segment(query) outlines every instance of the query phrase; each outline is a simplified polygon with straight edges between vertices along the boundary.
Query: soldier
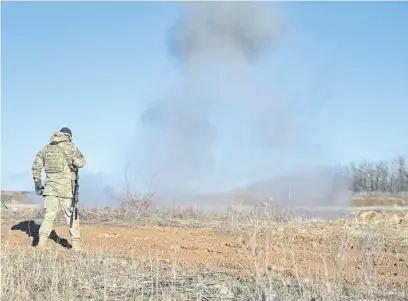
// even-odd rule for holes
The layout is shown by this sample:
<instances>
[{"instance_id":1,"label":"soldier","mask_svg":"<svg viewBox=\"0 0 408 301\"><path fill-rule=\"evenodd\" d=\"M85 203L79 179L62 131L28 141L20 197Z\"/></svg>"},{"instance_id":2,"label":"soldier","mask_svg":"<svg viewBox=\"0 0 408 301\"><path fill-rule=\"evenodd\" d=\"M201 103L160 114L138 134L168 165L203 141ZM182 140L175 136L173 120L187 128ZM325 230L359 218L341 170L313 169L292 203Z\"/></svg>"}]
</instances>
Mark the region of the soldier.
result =
<instances>
[{"instance_id":1,"label":"soldier","mask_svg":"<svg viewBox=\"0 0 408 301\"><path fill-rule=\"evenodd\" d=\"M75 178L76 176L75 172L78 168L82 168L86 162L85 158L75 145L72 142L72 131L68 128L64 127L60 131L53 134L50 139L50 143L38 152L34 161L32 168L32 172L35 186L36 194L44 196L44 201L45 215L39 231L39 237L38 248L43 249L51 232L55 218L61 208L69 227L71 216L73 212L72 200L74 191ZM81 251L80 240L79 217L77 220L74 219L72 227L69 231L73 249L76 251ZM45 168L46 176L45 188L42 184L41 175L43 166Z\"/></svg>"}]
</instances>

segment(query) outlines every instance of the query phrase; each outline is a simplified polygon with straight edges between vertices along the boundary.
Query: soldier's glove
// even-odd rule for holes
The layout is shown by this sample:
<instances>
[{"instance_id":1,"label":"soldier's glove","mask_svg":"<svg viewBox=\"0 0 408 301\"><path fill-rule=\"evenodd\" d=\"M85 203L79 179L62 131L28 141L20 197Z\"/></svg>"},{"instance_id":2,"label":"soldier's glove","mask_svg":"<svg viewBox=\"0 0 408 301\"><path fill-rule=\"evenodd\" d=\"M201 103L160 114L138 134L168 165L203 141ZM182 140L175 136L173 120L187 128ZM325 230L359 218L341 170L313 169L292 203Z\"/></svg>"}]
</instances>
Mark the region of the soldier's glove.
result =
<instances>
[{"instance_id":1,"label":"soldier's glove","mask_svg":"<svg viewBox=\"0 0 408 301\"><path fill-rule=\"evenodd\" d=\"M42 195L44 187L43 186L41 182L35 182L35 186L36 194L40 196Z\"/></svg>"}]
</instances>

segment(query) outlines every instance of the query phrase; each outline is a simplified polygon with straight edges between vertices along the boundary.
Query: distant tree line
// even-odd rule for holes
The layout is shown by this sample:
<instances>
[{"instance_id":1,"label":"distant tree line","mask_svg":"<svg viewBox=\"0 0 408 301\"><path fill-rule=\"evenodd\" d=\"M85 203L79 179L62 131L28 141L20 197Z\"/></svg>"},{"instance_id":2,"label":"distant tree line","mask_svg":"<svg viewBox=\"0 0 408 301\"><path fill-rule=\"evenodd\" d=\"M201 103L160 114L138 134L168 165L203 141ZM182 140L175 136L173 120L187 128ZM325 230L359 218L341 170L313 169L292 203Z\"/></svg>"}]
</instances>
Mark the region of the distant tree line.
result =
<instances>
[{"instance_id":1,"label":"distant tree line","mask_svg":"<svg viewBox=\"0 0 408 301\"><path fill-rule=\"evenodd\" d=\"M351 191L356 195L385 196L403 197L408 196L408 172L405 159L401 156L395 160L389 161L370 162L365 160L359 163L353 162L349 165L348 171L351 178Z\"/></svg>"}]
</instances>

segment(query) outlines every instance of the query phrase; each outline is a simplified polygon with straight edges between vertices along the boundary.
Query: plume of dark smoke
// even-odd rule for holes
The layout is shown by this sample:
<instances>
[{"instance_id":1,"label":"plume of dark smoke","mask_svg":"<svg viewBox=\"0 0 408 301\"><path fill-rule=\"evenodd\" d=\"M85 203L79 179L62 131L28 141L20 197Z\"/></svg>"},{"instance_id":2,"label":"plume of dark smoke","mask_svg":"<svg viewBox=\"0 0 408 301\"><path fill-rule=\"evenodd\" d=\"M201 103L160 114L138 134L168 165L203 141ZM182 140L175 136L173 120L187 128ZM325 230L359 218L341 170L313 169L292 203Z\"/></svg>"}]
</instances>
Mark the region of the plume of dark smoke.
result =
<instances>
[{"instance_id":1,"label":"plume of dark smoke","mask_svg":"<svg viewBox=\"0 0 408 301\"><path fill-rule=\"evenodd\" d=\"M179 59L187 64L200 58L207 59L211 57L222 57L224 63L230 65L243 59L255 59L263 55L282 38L282 28L277 18L277 15L272 15L270 10L264 3L254 2L220 2L216 3L212 2L200 2L202 3L187 4L185 14L173 30L171 39L171 43L173 47L174 54Z\"/></svg>"},{"instance_id":2,"label":"plume of dark smoke","mask_svg":"<svg viewBox=\"0 0 408 301\"><path fill-rule=\"evenodd\" d=\"M235 177L237 164L241 166L241 179L254 180L283 168L295 156L302 157L305 153L301 118L295 104L281 99L267 87L261 85L256 79L254 65L273 50L285 38L286 28L267 2L198 2L185 4L183 14L175 26L169 31L169 49L179 64L182 75L182 84L167 97L152 103L142 116L142 131L139 145L147 150L146 164L151 172L157 172L161 188L193 192L223 189L218 179ZM247 157L250 149L251 156L259 156L264 158L264 162L255 164L256 158ZM227 155L220 159L217 153L222 148Z\"/></svg>"},{"instance_id":3,"label":"plume of dark smoke","mask_svg":"<svg viewBox=\"0 0 408 301\"><path fill-rule=\"evenodd\" d=\"M220 131L220 126L238 127L242 124L248 124L252 131L246 138L243 132L236 131L233 138L237 143L254 143L254 137L262 137L262 141L266 146L274 141L274 147L283 145L286 140L290 139L292 123L279 116L285 115L288 120L290 115L282 112L286 109L283 103L274 102L261 87L257 87L251 75L251 61L255 61L269 51L282 38L282 31L277 20L262 3L252 3L204 2L185 5L184 15L169 33L169 44L171 52L180 63L184 81L182 85L167 98L153 103L144 114L142 121L145 126L150 126L157 138L153 143L156 149L149 152L150 162L156 162L156 170L160 170L160 176L168 185L184 189L195 189L203 184L204 179L208 180L215 168L213 154L223 141ZM216 120L219 112L230 116L229 120Z\"/></svg>"}]
</instances>

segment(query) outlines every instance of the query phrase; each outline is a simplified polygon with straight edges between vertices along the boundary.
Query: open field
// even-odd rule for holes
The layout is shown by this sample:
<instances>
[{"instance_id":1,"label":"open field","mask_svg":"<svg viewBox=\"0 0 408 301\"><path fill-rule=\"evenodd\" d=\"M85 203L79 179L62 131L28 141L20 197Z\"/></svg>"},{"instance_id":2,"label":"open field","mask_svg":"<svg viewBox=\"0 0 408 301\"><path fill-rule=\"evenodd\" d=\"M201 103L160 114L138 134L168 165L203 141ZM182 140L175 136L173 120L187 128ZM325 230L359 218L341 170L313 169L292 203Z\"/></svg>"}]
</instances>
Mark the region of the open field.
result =
<instances>
[{"instance_id":1,"label":"open field","mask_svg":"<svg viewBox=\"0 0 408 301\"><path fill-rule=\"evenodd\" d=\"M174 209L170 211L150 213L136 220L123 212L111 210L82 210L82 223L83 253L76 253L70 250L68 230L59 218L55 225L55 231L50 238L48 251L40 252L31 246L38 230L42 214L34 211L2 213L1 233L2 291L0 300L232 300L406 300L408 296L408 246L404 242L408 237L408 213L384 213L368 212L356 214L347 219L329 221L273 216L265 212L240 214L232 211L214 214L184 209Z\"/></svg>"}]
</instances>

